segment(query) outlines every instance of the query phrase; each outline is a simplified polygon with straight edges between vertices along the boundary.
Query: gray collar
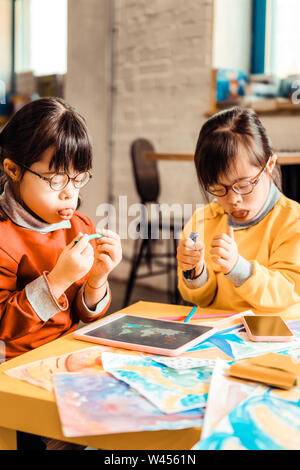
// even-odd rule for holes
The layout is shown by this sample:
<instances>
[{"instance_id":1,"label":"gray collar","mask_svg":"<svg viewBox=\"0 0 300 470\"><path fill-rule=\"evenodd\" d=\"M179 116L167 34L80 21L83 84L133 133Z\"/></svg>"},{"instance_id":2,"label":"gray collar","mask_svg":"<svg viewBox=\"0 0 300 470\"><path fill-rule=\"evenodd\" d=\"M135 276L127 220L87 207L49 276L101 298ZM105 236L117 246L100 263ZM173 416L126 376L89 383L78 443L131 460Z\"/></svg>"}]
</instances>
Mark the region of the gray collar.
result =
<instances>
[{"instance_id":1,"label":"gray collar","mask_svg":"<svg viewBox=\"0 0 300 470\"><path fill-rule=\"evenodd\" d=\"M4 187L4 191L0 196L0 204L1 208L4 212L9 218L13 222L17 225L23 228L43 233L46 233L58 230L64 228L70 228L71 224L69 220L63 221L59 223L51 224L44 222L30 213L18 202L16 200L10 187L7 182Z\"/></svg>"},{"instance_id":2,"label":"gray collar","mask_svg":"<svg viewBox=\"0 0 300 470\"><path fill-rule=\"evenodd\" d=\"M239 222L235 220L228 214L228 226L234 227L234 230L239 230L248 228L256 224L262 220L273 208L278 201L281 193L273 182L271 184L269 193L264 205L258 214L252 219L246 222Z\"/></svg>"}]
</instances>

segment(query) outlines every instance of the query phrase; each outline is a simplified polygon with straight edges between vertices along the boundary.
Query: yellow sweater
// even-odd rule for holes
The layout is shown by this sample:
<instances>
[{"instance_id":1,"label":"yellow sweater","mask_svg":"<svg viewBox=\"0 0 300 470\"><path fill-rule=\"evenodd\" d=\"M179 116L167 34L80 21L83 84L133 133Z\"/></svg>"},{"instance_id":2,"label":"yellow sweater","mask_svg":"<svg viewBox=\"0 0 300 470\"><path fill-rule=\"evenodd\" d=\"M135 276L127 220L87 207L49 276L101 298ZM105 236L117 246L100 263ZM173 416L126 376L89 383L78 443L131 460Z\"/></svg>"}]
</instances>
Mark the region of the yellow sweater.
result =
<instances>
[{"instance_id":1,"label":"yellow sweater","mask_svg":"<svg viewBox=\"0 0 300 470\"><path fill-rule=\"evenodd\" d=\"M281 194L278 201L270 212L257 224L247 228L234 231L234 236L239 250L239 254L253 265L253 273L243 284L237 287L220 271L220 267L211 261L210 246L213 236L227 231L227 215L218 203L214 202L195 212L183 231L185 239L192 231L198 230L200 236L204 231L205 254L205 260L208 278L204 285L196 288L189 288L184 281L182 271L178 268L179 289L184 299L201 307L206 307L228 311L240 312L249 309L258 314L280 314L287 319L300 318L300 204L288 198Z\"/></svg>"}]
</instances>

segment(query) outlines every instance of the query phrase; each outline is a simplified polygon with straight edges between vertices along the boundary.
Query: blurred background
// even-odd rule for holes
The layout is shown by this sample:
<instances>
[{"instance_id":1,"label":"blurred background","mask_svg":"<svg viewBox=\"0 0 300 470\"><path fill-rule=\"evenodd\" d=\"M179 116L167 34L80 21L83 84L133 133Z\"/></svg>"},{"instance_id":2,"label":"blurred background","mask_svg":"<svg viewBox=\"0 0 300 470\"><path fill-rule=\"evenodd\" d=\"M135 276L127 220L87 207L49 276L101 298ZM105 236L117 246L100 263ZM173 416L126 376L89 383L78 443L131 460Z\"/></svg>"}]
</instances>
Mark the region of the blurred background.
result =
<instances>
[{"instance_id":1,"label":"blurred background","mask_svg":"<svg viewBox=\"0 0 300 470\"><path fill-rule=\"evenodd\" d=\"M28 102L43 96L61 96L77 109L85 118L93 141L94 153L93 179L88 187L83 190L83 205L81 209L97 224L100 218L97 208L103 202L113 203L119 216L119 223L128 223L130 217L119 210L119 196L128 196L127 206L141 201L130 153L132 141L142 137L150 141L156 152L170 154L193 154L200 128L207 118L218 110L237 104L254 108L258 112L276 151L289 152L300 157L299 127L300 97L300 2L296 0L151 0L23 0L0 0L0 127L5 125L10 116ZM160 185L159 201L170 205L178 203L195 205L204 202L198 186L192 161L175 159L156 161ZM170 296L170 279L172 268L167 265L167 274L134 279L130 303L139 299L178 302L178 298ZM123 239L124 260L112 275L113 299L112 312L122 307L135 254L139 251L136 240ZM285 189L289 196L298 200L299 165L283 165ZM167 249L164 240L157 240L154 247L159 253ZM151 255L148 247L148 264L139 268L142 273L148 271Z\"/></svg>"}]
</instances>

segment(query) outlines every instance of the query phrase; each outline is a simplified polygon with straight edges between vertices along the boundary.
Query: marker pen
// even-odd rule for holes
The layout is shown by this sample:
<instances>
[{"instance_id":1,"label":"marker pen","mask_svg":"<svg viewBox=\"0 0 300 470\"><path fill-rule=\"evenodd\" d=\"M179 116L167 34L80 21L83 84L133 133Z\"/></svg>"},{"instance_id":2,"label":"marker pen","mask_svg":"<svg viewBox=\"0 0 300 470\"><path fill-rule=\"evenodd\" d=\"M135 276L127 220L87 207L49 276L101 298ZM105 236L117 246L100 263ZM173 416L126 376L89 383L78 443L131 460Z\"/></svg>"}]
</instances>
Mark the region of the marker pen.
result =
<instances>
[{"instance_id":1,"label":"marker pen","mask_svg":"<svg viewBox=\"0 0 300 470\"><path fill-rule=\"evenodd\" d=\"M194 279L195 275L195 268L194 268L191 270L184 271L184 274L186 278L190 280ZM191 238L194 243L196 243L198 240L198 232L191 232L189 236L190 240Z\"/></svg>"}]
</instances>

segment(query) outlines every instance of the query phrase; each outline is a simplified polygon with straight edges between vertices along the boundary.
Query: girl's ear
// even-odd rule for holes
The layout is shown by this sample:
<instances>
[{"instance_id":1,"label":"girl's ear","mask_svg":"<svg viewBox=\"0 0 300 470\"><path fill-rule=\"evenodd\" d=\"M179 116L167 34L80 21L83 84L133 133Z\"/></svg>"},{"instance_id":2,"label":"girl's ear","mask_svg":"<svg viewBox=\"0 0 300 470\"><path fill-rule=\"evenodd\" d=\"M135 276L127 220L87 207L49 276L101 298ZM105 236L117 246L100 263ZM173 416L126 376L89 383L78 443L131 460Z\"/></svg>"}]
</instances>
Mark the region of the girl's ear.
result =
<instances>
[{"instance_id":1,"label":"girl's ear","mask_svg":"<svg viewBox=\"0 0 300 470\"><path fill-rule=\"evenodd\" d=\"M21 180L21 168L14 162L10 159L9 158L5 158L3 162L3 167L5 172L13 182L17 182Z\"/></svg>"},{"instance_id":2,"label":"girl's ear","mask_svg":"<svg viewBox=\"0 0 300 470\"><path fill-rule=\"evenodd\" d=\"M276 164L277 160L277 156L278 155L274 154L269 158L269 160L267 164L267 168L269 173L271 174Z\"/></svg>"}]
</instances>

